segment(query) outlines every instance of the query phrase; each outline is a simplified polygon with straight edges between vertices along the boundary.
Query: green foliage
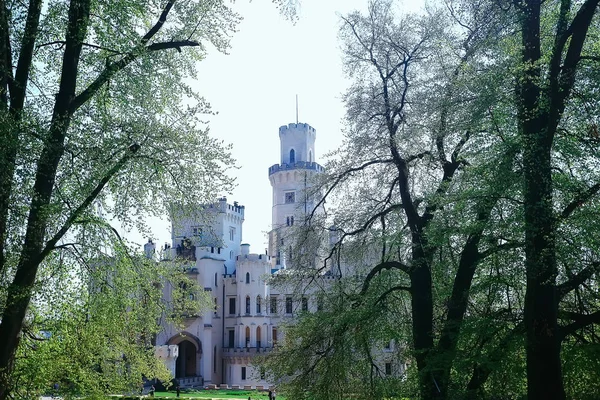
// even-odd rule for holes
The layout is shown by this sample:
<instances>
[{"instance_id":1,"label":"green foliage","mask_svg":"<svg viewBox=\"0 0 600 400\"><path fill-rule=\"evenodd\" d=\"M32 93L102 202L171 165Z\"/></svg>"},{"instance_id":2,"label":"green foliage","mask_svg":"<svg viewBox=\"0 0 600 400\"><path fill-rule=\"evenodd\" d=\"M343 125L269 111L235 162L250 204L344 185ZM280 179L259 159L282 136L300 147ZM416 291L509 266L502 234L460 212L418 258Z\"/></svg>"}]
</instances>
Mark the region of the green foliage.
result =
<instances>
[{"instance_id":1,"label":"green foliage","mask_svg":"<svg viewBox=\"0 0 600 400\"><path fill-rule=\"evenodd\" d=\"M177 324L184 314L197 313L207 305L203 291L186 278L180 265L154 262L141 258L120 238L111 224L134 228L152 238L146 217L167 214L174 204L191 208L210 201L222 190L230 190L233 180L226 174L233 164L227 144L210 136L202 116L212 112L207 102L191 88L190 81L198 78L195 65L205 57L209 46L225 53L240 17L223 1L70 0L66 1L0 1L0 133L3 145L0 149L0 342L0 399L6 399L11 391L30 398L48 390L57 381L66 395L131 391L144 378L168 378L166 368L154 358L152 344L161 320ZM172 287L173 296L165 301L162 295L165 287Z\"/></svg>"}]
</instances>

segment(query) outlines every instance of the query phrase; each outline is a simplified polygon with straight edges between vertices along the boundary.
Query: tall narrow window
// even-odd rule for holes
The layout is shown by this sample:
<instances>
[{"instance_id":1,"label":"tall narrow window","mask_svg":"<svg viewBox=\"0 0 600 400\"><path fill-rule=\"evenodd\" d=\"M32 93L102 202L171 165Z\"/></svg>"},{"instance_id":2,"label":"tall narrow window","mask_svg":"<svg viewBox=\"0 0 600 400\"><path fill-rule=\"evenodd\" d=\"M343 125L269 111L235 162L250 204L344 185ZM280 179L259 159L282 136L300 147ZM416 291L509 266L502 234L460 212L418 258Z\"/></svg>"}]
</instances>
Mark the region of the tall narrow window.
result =
<instances>
[{"instance_id":1,"label":"tall narrow window","mask_svg":"<svg viewBox=\"0 0 600 400\"><path fill-rule=\"evenodd\" d=\"M385 374L388 376L392 374L392 367L391 363L385 363Z\"/></svg>"},{"instance_id":2,"label":"tall narrow window","mask_svg":"<svg viewBox=\"0 0 600 400\"><path fill-rule=\"evenodd\" d=\"M233 329L229 329L228 332L228 342L229 348L234 348L235 346L235 332Z\"/></svg>"},{"instance_id":3,"label":"tall narrow window","mask_svg":"<svg viewBox=\"0 0 600 400\"><path fill-rule=\"evenodd\" d=\"M293 304L292 299L293 298L288 296L287 298L286 296L286 305L285 303L286 309L286 314L292 314Z\"/></svg>"},{"instance_id":4,"label":"tall narrow window","mask_svg":"<svg viewBox=\"0 0 600 400\"><path fill-rule=\"evenodd\" d=\"M216 373L217 369L217 351L216 346L214 346L213 351L213 372Z\"/></svg>"},{"instance_id":5,"label":"tall narrow window","mask_svg":"<svg viewBox=\"0 0 600 400\"><path fill-rule=\"evenodd\" d=\"M256 300L256 314L261 314L261 296L259 295Z\"/></svg>"},{"instance_id":6,"label":"tall narrow window","mask_svg":"<svg viewBox=\"0 0 600 400\"><path fill-rule=\"evenodd\" d=\"M277 314L277 297L273 296L272 296L270 300L270 313L273 314Z\"/></svg>"},{"instance_id":7,"label":"tall narrow window","mask_svg":"<svg viewBox=\"0 0 600 400\"><path fill-rule=\"evenodd\" d=\"M246 380L246 367L241 367L241 378L242 380Z\"/></svg>"},{"instance_id":8,"label":"tall narrow window","mask_svg":"<svg viewBox=\"0 0 600 400\"><path fill-rule=\"evenodd\" d=\"M218 287L218 275L219 274L215 273L214 278L214 286L217 287Z\"/></svg>"},{"instance_id":9,"label":"tall narrow window","mask_svg":"<svg viewBox=\"0 0 600 400\"><path fill-rule=\"evenodd\" d=\"M234 227L230 227L229 229L229 233L230 241L233 241L235 236L235 229Z\"/></svg>"},{"instance_id":10,"label":"tall narrow window","mask_svg":"<svg viewBox=\"0 0 600 400\"><path fill-rule=\"evenodd\" d=\"M248 271L245 276L245 283L248 284L250 283L250 275Z\"/></svg>"},{"instance_id":11,"label":"tall narrow window","mask_svg":"<svg viewBox=\"0 0 600 400\"><path fill-rule=\"evenodd\" d=\"M232 296L229 300L229 313L230 315L234 315L236 312L236 299L233 297Z\"/></svg>"},{"instance_id":12,"label":"tall narrow window","mask_svg":"<svg viewBox=\"0 0 600 400\"><path fill-rule=\"evenodd\" d=\"M274 347L277 343L277 330L278 329L274 328L272 330L272 341Z\"/></svg>"},{"instance_id":13,"label":"tall narrow window","mask_svg":"<svg viewBox=\"0 0 600 400\"><path fill-rule=\"evenodd\" d=\"M256 329L256 346L257 348L261 348L261 328L259 325Z\"/></svg>"},{"instance_id":14,"label":"tall narrow window","mask_svg":"<svg viewBox=\"0 0 600 400\"><path fill-rule=\"evenodd\" d=\"M305 297L304 296L301 300L301 307L302 311L308 311L308 299Z\"/></svg>"},{"instance_id":15,"label":"tall narrow window","mask_svg":"<svg viewBox=\"0 0 600 400\"><path fill-rule=\"evenodd\" d=\"M290 151L290 164L294 164L295 162L295 151L296 150L292 149Z\"/></svg>"},{"instance_id":16,"label":"tall narrow window","mask_svg":"<svg viewBox=\"0 0 600 400\"><path fill-rule=\"evenodd\" d=\"M308 162L312 162L313 161L312 158L312 150L310 150L309 153Z\"/></svg>"},{"instance_id":17,"label":"tall narrow window","mask_svg":"<svg viewBox=\"0 0 600 400\"><path fill-rule=\"evenodd\" d=\"M245 347L249 347L250 345L250 327L247 326L245 329Z\"/></svg>"},{"instance_id":18,"label":"tall narrow window","mask_svg":"<svg viewBox=\"0 0 600 400\"><path fill-rule=\"evenodd\" d=\"M248 296L246 296L245 305L245 312L247 315L250 314L250 297Z\"/></svg>"}]
</instances>

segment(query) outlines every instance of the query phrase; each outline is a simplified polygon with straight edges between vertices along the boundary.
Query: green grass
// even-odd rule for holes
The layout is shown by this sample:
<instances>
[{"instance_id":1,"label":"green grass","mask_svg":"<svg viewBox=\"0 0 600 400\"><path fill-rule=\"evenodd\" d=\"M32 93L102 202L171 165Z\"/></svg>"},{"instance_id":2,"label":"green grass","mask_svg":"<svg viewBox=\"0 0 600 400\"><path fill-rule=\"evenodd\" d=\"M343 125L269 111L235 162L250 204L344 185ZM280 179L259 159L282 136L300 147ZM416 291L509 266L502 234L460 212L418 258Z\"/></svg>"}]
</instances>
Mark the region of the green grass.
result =
<instances>
[{"instance_id":1,"label":"green grass","mask_svg":"<svg viewBox=\"0 0 600 400\"><path fill-rule=\"evenodd\" d=\"M261 400L268 399L268 392L247 391L241 390L232 390L225 389L221 390L206 390L191 392L181 392L180 398L216 398L239 399L248 399L249 396L253 400ZM158 398L162 397L167 398L176 398L176 394L173 390L168 392L156 392L155 396ZM285 399L278 395L277 398Z\"/></svg>"}]
</instances>

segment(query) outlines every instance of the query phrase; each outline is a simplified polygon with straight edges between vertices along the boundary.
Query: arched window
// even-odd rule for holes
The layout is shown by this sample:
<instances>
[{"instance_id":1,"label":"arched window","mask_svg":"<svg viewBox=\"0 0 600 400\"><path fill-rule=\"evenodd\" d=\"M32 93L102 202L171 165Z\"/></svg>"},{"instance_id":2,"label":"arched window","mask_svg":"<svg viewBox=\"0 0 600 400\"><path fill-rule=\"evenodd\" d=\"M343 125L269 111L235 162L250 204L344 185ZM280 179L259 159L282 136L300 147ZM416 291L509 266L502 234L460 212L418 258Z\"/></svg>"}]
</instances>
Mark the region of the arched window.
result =
<instances>
[{"instance_id":1,"label":"arched window","mask_svg":"<svg viewBox=\"0 0 600 400\"><path fill-rule=\"evenodd\" d=\"M257 348L261 348L261 328L259 325L256 329L256 346Z\"/></svg>"},{"instance_id":2,"label":"arched window","mask_svg":"<svg viewBox=\"0 0 600 400\"><path fill-rule=\"evenodd\" d=\"M261 314L261 297L259 294L256 299L256 314Z\"/></svg>"},{"instance_id":3,"label":"arched window","mask_svg":"<svg viewBox=\"0 0 600 400\"><path fill-rule=\"evenodd\" d=\"M215 273L214 276L214 286L217 287L218 287L218 273Z\"/></svg>"},{"instance_id":4,"label":"arched window","mask_svg":"<svg viewBox=\"0 0 600 400\"><path fill-rule=\"evenodd\" d=\"M292 149L290 151L290 164L294 164L295 162L295 151L296 150Z\"/></svg>"},{"instance_id":5,"label":"arched window","mask_svg":"<svg viewBox=\"0 0 600 400\"><path fill-rule=\"evenodd\" d=\"M233 260L234 254L233 250L231 250L230 253L230 260Z\"/></svg>"},{"instance_id":6,"label":"arched window","mask_svg":"<svg viewBox=\"0 0 600 400\"><path fill-rule=\"evenodd\" d=\"M312 150L310 150L309 153L308 162L312 162Z\"/></svg>"},{"instance_id":7,"label":"arched window","mask_svg":"<svg viewBox=\"0 0 600 400\"><path fill-rule=\"evenodd\" d=\"M248 284L250 283L250 275L248 271L246 274L245 283Z\"/></svg>"},{"instance_id":8,"label":"arched window","mask_svg":"<svg viewBox=\"0 0 600 400\"><path fill-rule=\"evenodd\" d=\"M245 347L249 347L250 345L250 327L247 326L245 329Z\"/></svg>"},{"instance_id":9,"label":"arched window","mask_svg":"<svg viewBox=\"0 0 600 400\"><path fill-rule=\"evenodd\" d=\"M245 308L246 314L250 314L250 297L248 296L246 296Z\"/></svg>"}]
</instances>

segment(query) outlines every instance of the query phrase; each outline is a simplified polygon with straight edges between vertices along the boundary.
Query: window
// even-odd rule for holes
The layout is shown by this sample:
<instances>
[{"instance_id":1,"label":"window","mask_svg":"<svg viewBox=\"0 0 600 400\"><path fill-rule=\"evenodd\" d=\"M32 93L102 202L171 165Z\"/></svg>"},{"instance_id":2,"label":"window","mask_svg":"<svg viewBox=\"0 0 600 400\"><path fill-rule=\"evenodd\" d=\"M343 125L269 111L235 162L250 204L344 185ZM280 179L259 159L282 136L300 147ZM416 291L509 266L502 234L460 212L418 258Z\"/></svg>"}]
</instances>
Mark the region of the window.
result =
<instances>
[{"instance_id":1,"label":"window","mask_svg":"<svg viewBox=\"0 0 600 400\"><path fill-rule=\"evenodd\" d=\"M232 249L230 252L230 260L233 260L234 257L234 253Z\"/></svg>"},{"instance_id":2,"label":"window","mask_svg":"<svg viewBox=\"0 0 600 400\"><path fill-rule=\"evenodd\" d=\"M215 273L214 278L214 286L217 287L218 287L218 275L219 274Z\"/></svg>"},{"instance_id":3,"label":"window","mask_svg":"<svg viewBox=\"0 0 600 400\"><path fill-rule=\"evenodd\" d=\"M322 311L323 309L323 305L324 301L323 296L318 296L317 299L317 311Z\"/></svg>"},{"instance_id":4,"label":"window","mask_svg":"<svg viewBox=\"0 0 600 400\"><path fill-rule=\"evenodd\" d=\"M233 329L229 329L228 332L228 347L230 348L234 348L235 346L235 332Z\"/></svg>"},{"instance_id":5,"label":"window","mask_svg":"<svg viewBox=\"0 0 600 400\"><path fill-rule=\"evenodd\" d=\"M304 296L301 300L301 307L302 311L308 311L308 299L305 297Z\"/></svg>"},{"instance_id":6,"label":"window","mask_svg":"<svg viewBox=\"0 0 600 400\"><path fill-rule=\"evenodd\" d=\"M388 340L385 344L385 349L391 349L391 339L389 342Z\"/></svg>"},{"instance_id":7,"label":"window","mask_svg":"<svg viewBox=\"0 0 600 400\"><path fill-rule=\"evenodd\" d=\"M250 314L250 297L248 296L246 296L245 307L246 314Z\"/></svg>"},{"instance_id":8,"label":"window","mask_svg":"<svg viewBox=\"0 0 600 400\"><path fill-rule=\"evenodd\" d=\"M284 201L286 204L295 203L295 192L291 191L293 192L286 192L285 194Z\"/></svg>"},{"instance_id":9,"label":"window","mask_svg":"<svg viewBox=\"0 0 600 400\"><path fill-rule=\"evenodd\" d=\"M295 162L295 151L296 150L292 149L290 151L290 164L294 164Z\"/></svg>"},{"instance_id":10,"label":"window","mask_svg":"<svg viewBox=\"0 0 600 400\"><path fill-rule=\"evenodd\" d=\"M236 299L232 297L233 298L229 298L229 314L231 315L235 315L236 313Z\"/></svg>"},{"instance_id":11,"label":"window","mask_svg":"<svg viewBox=\"0 0 600 400\"><path fill-rule=\"evenodd\" d=\"M217 369L217 351L216 346L214 346L213 351L213 372L216 373Z\"/></svg>"},{"instance_id":12,"label":"window","mask_svg":"<svg viewBox=\"0 0 600 400\"><path fill-rule=\"evenodd\" d=\"M245 283L248 284L250 283L250 275L248 271L245 276Z\"/></svg>"},{"instance_id":13,"label":"window","mask_svg":"<svg viewBox=\"0 0 600 400\"><path fill-rule=\"evenodd\" d=\"M312 162L312 150L310 150L309 153L308 162Z\"/></svg>"},{"instance_id":14,"label":"window","mask_svg":"<svg viewBox=\"0 0 600 400\"><path fill-rule=\"evenodd\" d=\"M267 378L265 378L266 376L265 369L264 367L260 367L260 378L261 380L265 380Z\"/></svg>"},{"instance_id":15,"label":"window","mask_svg":"<svg viewBox=\"0 0 600 400\"><path fill-rule=\"evenodd\" d=\"M294 224L294 216L287 216L286 219L286 225L289 226L293 226ZM283 239L282 242L281 244L283 244Z\"/></svg>"},{"instance_id":16,"label":"window","mask_svg":"<svg viewBox=\"0 0 600 400\"><path fill-rule=\"evenodd\" d=\"M193 226L192 229L192 236L199 237L201 237L203 232L201 227L197 226Z\"/></svg>"},{"instance_id":17,"label":"window","mask_svg":"<svg viewBox=\"0 0 600 400\"><path fill-rule=\"evenodd\" d=\"M270 300L270 313L273 314L277 314L277 297L273 296L272 296Z\"/></svg>"},{"instance_id":18,"label":"window","mask_svg":"<svg viewBox=\"0 0 600 400\"><path fill-rule=\"evenodd\" d=\"M388 376L392 374L392 367L391 363L385 363L385 374Z\"/></svg>"},{"instance_id":19,"label":"window","mask_svg":"<svg viewBox=\"0 0 600 400\"><path fill-rule=\"evenodd\" d=\"M229 230L229 237L230 241L234 241L235 233L235 229L234 227L230 227Z\"/></svg>"},{"instance_id":20,"label":"window","mask_svg":"<svg viewBox=\"0 0 600 400\"><path fill-rule=\"evenodd\" d=\"M256 300L256 314L261 314L261 296L259 295Z\"/></svg>"},{"instance_id":21,"label":"window","mask_svg":"<svg viewBox=\"0 0 600 400\"><path fill-rule=\"evenodd\" d=\"M245 347L249 347L250 345L250 327L247 326L245 329Z\"/></svg>"},{"instance_id":22,"label":"window","mask_svg":"<svg viewBox=\"0 0 600 400\"><path fill-rule=\"evenodd\" d=\"M214 312L216 315L217 311L217 299L215 296L214 301Z\"/></svg>"},{"instance_id":23,"label":"window","mask_svg":"<svg viewBox=\"0 0 600 400\"><path fill-rule=\"evenodd\" d=\"M246 367L241 367L241 378L242 380L246 380Z\"/></svg>"},{"instance_id":24,"label":"window","mask_svg":"<svg viewBox=\"0 0 600 400\"><path fill-rule=\"evenodd\" d=\"M256 329L256 346L257 348L261 348L261 328L259 325Z\"/></svg>"},{"instance_id":25,"label":"window","mask_svg":"<svg viewBox=\"0 0 600 400\"><path fill-rule=\"evenodd\" d=\"M274 347L276 344L278 339L277 338L277 330L278 329L274 328L272 330L272 340Z\"/></svg>"},{"instance_id":26,"label":"window","mask_svg":"<svg viewBox=\"0 0 600 400\"><path fill-rule=\"evenodd\" d=\"M292 306L293 304L292 297L288 297L290 296L286 297L286 301L285 305L286 309L286 314L292 314Z\"/></svg>"}]
</instances>

